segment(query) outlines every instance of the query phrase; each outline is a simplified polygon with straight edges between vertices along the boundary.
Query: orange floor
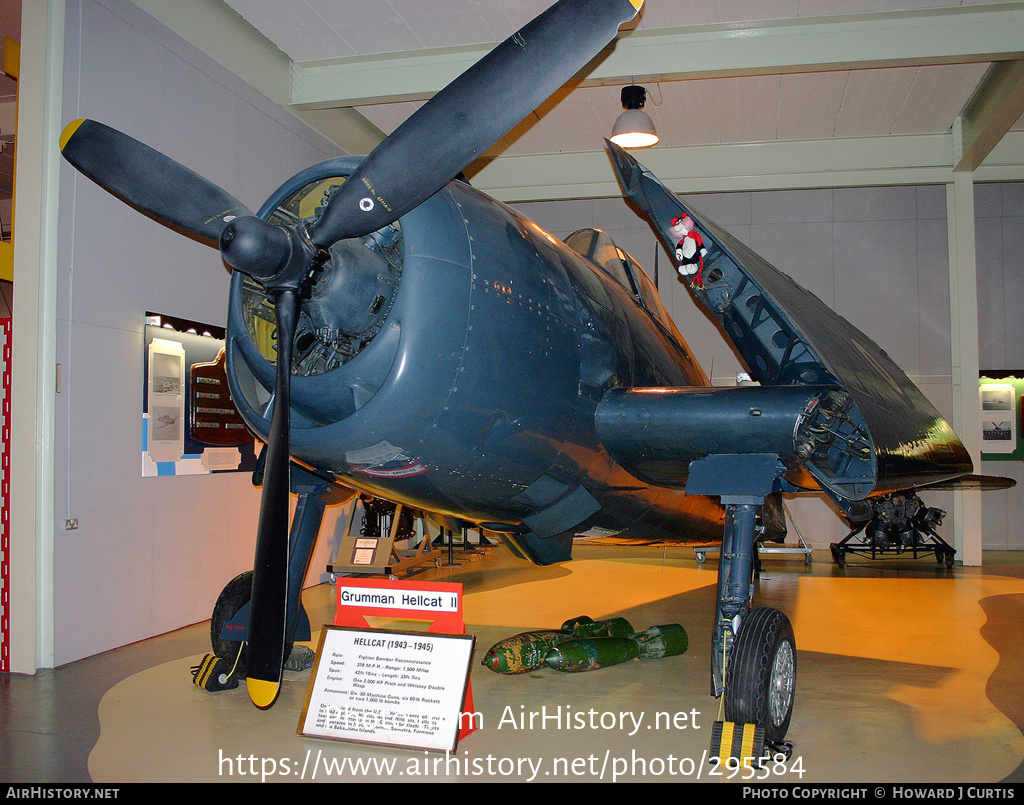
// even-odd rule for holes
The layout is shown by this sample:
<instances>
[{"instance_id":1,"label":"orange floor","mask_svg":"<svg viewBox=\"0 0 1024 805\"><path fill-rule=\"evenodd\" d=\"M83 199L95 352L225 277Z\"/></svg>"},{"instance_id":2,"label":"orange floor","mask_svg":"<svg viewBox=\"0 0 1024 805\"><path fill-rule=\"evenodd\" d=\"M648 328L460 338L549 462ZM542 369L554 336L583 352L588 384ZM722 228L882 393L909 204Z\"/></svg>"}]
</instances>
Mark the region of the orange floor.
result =
<instances>
[{"instance_id":1,"label":"orange floor","mask_svg":"<svg viewBox=\"0 0 1024 805\"><path fill-rule=\"evenodd\" d=\"M687 627L692 645L685 655L654 661L636 661L583 674L564 674L548 669L517 676L500 676L472 662L471 685L483 727L462 741L453 756L418 750L373 747L296 735L310 672L288 673L280 700L269 712L257 711L241 689L211 695L192 685L190 671L206 648L206 624L29 678L5 678L0 684L8 715L0 755L0 776L7 781L66 782L85 776L96 782L361 780L418 781L722 781L706 759L719 702L708 695L710 629L717 568L713 554L701 565L688 548L577 546L574 563L547 568L531 567L497 547L481 558L462 557L459 568L429 568L416 578L463 583L466 619L479 658L492 643L523 630L554 628L573 615L626 616L637 630L674 621ZM984 568L944 568L930 559L876 561L852 558L842 571L820 550L811 565L793 555L766 556L755 601L785 610L794 621L800 675L790 738L796 747L789 762L771 767L772 782L992 782L1021 779L1024 756L1024 642L1019 637L1024 607L1024 556L987 553ZM332 619L334 588L324 584L305 593L314 628ZM586 729L541 715L594 712Z\"/></svg>"}]
</instances>

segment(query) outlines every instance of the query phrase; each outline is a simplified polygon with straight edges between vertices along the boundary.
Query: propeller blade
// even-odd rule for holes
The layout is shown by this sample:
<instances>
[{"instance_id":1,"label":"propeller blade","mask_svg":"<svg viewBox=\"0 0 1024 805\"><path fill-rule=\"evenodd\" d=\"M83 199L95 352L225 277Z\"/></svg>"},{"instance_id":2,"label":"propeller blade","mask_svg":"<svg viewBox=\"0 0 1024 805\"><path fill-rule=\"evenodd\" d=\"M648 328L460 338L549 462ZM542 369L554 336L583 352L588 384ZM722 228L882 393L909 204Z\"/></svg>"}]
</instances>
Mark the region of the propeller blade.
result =
<instances>
[{"instance_id":1,"label":"propeller blade","mask_svg":"<svg viewBox=\"0 0 1024 805\"><path fill-rule=\"evenodd\" d=\"M352 176L333 194L321 218L310 227L310 238L318 248L326 248L341 239L361 236L393 222L434 194L586 65L614 37L620 25L636 16L644 0L560 0L501 44L427 102L369 155Z\"/></svg>"},{"instance_id":2,"label":"propeller blade","mask_svg":"<svg viewBox=\"0 0 1024 805\"><path fill-rule=\"evenodd\" d=\"M154 217L169 227L185 231L215 245L225 224L237 216L253 215L243 204L214 184L156 150L104 124L89 119L81 119L68 124L60 139L61 154L79 171L132 206Z\"/></svg>"},{"instance_id":3,"label":"propeller blade","mask_svg":"<svg viewBox=\"0 0 1024 805\"><path fill-rule=\"evenodd\" d=\"M289 468L290 393L292 348L299 308L299 293L291 288L275 293L275 308L277 319L277 364L274 406L267 448L260 516L258 528L250 609L247 687L250 698L257 707L267 708L273 704L279 691L284 661L287 598L288 594L289 514L290 475Z\"/></svg>"}]
</instances>

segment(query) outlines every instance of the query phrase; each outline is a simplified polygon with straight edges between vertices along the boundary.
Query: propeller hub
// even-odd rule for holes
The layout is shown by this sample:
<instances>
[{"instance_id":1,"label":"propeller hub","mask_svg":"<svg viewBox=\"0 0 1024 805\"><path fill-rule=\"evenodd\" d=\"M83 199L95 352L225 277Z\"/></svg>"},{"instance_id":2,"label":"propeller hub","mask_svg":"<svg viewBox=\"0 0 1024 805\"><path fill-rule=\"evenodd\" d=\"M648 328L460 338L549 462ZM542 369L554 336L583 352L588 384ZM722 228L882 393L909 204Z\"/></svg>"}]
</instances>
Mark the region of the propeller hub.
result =
<instances>
[{"instance_id":1,"label":"propeller hub","mask_svg":"<svg viewBox=\"0 0 1024 805\"><path fill-rule=\"evenodd\" d=\"M225 262L231 267L260 281L266 281L277 275L287 263L291 255L291 245L287 230L252 216L242 216L231 221L223 228L219 241L220 249Z\"/></svg>"},{"instance_id":2,"label":"propeller hub","mask_svg":"<svg viewBox=\"0 0 1024 805\"><path fill-rule=\"evenodd\" d=\"M219 244L223 259L231 268L254 278L269 290L297 289L310 274L320 258L320 252L310 242L304 231L297 228L286 228L253 216L241 216L226 224L220 235Z\"/></svg>"}]
</instances>

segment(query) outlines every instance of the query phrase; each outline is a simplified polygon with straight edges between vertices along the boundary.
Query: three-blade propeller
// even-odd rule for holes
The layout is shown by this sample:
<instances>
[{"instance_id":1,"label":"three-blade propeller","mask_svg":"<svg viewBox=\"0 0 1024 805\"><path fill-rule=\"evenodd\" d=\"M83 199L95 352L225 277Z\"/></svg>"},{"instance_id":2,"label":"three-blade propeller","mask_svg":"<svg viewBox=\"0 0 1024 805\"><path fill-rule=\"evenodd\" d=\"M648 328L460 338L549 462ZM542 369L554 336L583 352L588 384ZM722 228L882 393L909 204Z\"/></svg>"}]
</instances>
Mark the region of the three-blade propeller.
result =
<instances>
[{"instance_id":1,"label":"three-blade propeller","mask_svg":"<svg viewBox=\"0 0 1024 805\"><path fill-rule=\"evenodd\" d=\"M170 227L219 247L226 264L258 281L275 304L278 337L276 381L256 548L249 630L248 691L255 705L268 708L277 697L285 658L289 514L289 433L291 354L302 296L335 242L368 234L393 222L433 195L590 61L639 10L644 0L560 0L443 89L384 140L332 196L318 220L284 227L256 218L244 205L212 183L159 152L101 123L83 119L68 125L61 139L62 155L81 172L129 204Z\"/></svg>"}]
</instances>

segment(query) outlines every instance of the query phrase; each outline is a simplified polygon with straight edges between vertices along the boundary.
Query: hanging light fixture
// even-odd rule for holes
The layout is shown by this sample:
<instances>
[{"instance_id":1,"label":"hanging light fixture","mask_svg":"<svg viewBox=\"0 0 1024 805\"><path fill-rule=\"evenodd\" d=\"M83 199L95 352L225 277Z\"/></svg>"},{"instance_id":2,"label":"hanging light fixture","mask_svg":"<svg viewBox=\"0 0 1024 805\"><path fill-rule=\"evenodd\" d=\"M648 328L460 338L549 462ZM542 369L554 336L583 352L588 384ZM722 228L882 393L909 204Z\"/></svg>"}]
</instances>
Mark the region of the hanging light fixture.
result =
<instances>
[{"instance_id":1,"label":"hanging light fixture","mask_svg":"<svg viewBox=\"0 0 1024 805\"><path fill-rule=\"evenodd\" d=\"M623 87L621 94L621 103L624 110L619 116L614 124L610 140L623 148L640 148L652 146L659 141L652 119L642 110L646 101L646 91L644 87L633 85Z\"/></svg>"}]
</instances>

